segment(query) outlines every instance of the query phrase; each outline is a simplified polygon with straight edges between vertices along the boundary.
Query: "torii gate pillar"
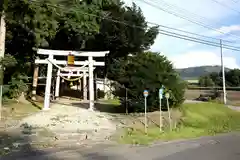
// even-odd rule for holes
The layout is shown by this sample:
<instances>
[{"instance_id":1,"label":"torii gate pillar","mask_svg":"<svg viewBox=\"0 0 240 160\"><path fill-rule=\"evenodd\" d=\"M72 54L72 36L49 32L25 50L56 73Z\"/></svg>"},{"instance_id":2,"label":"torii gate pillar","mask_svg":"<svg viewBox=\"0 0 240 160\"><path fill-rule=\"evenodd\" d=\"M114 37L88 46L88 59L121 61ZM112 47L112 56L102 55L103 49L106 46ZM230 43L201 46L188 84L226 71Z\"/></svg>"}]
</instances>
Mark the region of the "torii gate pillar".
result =
<instances>
[{"instance_id":1,"label":"torii gate pillar","mask_svg":"<svg viewBox=\"0 0 240 160\"><path fill-rule=\"evenodd\" d=\"M83 100L86 101L87 101L87 77L86 72L83 72Z\"/></svg>"},{"instance_id":2,"label":"torii gate pillar","mask_svg":"<svg viewBox=\"0 0 240 160\"><path fill-rule=\"evenodd\" d=\"M89 80L89 108L90 110L94 110L94 80L93 76L94 66L103 66L106 64L103 62L97 62L93 60L93 57L104 57L107 53L108 55L109 51L91 52L74 51L64 51L54 50L38 49L38 54L43 55L49 55L48 59L36 59L35 62L37 64L48 64L46 85L45 92L44 106L43 110L48 110L50 105L51 90L51 86L52 74L53 64L56 65L66 65L67 61L58 60L54 59L53 55L62 56L68 56L70 52L75 56L81 56L88 57L88 62L84 61L74 61L74 65L86 65L86 63L90 63L88 64ZM56 91L57 96L59 92L59 88L57 88L59 86L60 78L59 76L57 80ZM86 76L86 72L84 75Z\"/></svg>"},{"instance_id":3,"label":"torii gate pillar","mask_svg":"<svg viewBox=\"0 0 240 160\"><path fill-rule=\"evenodd\" d=\"M93 67L93 57L91 56L88 57L89 67L89 110L94 110L94 82Z\"/></svg>"},{"instance_id":4,"label":"torii gate pillar","mask_svg":"<svg viewBox=\"0 0 240 160\"><path fill-rule=\"evenodd\" d=\"M47 110L51 108L49 108L50 104L51 90L52 72L53 67L52 63L48 62L47 73L47 77L45 91L44 107L43 110ZM50 53L48 58L51 60L53 60L53 55L51 54Z\"/></svg>"}]
</instances>

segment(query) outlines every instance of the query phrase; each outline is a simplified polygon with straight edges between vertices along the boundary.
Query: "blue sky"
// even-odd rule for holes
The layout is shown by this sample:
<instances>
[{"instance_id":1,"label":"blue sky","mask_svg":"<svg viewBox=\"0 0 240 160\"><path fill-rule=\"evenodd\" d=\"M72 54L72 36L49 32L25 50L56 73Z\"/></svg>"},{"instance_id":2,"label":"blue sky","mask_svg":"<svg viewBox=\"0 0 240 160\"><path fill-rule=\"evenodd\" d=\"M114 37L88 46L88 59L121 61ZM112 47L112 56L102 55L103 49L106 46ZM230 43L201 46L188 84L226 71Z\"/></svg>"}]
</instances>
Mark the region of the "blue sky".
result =
<instances>
[{"instance_id":1,"label":"blue sky","mask_svg":"<svg viewBox=\"0 0 240 160\"><path fill-rule=\"evenodd\" d=\"M141 8L147 21L195 33L216 38L221 38L224 40L233 41L235 43L228 43L229 45L240 46L240 0L144 0L145 1L169 11L177 13L177 14L194 20L203 23L208 26L211 26L212 29L206 28L175 16L148 5L141 0L124 0L127 5L131 5L133 1ZM155 43L152 47L151 50L160 52L168 57L172 61L176 68L181 68L206 65L220 65L220 48L209 46L193 42L182 40L166 36L160 34L155 41ZM224 65L230 68L239 68L240 64L240 52L223 49ZM219 41L217 40L208 39L217 43ZM169 5L173 6L170 9ZM222 43L227 44L225 41ZM220 4L214 1L220 2Z\"/></svg>"}]
</instances>

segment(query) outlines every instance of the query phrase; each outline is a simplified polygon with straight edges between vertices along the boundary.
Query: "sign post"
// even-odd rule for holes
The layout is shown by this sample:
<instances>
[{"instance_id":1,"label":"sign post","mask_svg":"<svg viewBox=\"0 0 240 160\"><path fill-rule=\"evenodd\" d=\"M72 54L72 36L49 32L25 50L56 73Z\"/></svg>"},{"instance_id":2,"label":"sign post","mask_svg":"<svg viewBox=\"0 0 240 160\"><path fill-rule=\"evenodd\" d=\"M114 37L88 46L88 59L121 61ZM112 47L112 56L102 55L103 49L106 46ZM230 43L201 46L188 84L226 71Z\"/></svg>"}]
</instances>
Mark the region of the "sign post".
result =
<instances>
[{"instance_id":1,"label":"sign post","mask_svg":"<svg viewBox=\"0 0 240 160\"><path fill-rule=\"evenodd\" d=\"M163 87L159 89L159 112L160 116L159 114L159 120L160 132L162 132L162 106L161 102L163 95L163 91L164 91Z\"/></svg>"},{"instance_id":2,"label":"sign post","mask_svg":"<svg viewBox=\"0 0 240 160\"><path fill-rule=\"evenodd\" d=\"M144 90L143 95L144 95L145 103L145 123L144 121L145 127L145 133L147 133L147 98L149 94L148 90Z\"/></svg>"},{"instance_id":3,"label":"sign post","mask_svg":"<svg viewBox=\"0 0 240 160\"><path fill-rule=\"evenodd\" d=\"M165 95L167 102L168 114L169 122L170 132L172 129L172 125L171 122L172 124L171 119L171 115L170 111L169 102L170 94L167 92Z\"/></svg>"}]
</instances>

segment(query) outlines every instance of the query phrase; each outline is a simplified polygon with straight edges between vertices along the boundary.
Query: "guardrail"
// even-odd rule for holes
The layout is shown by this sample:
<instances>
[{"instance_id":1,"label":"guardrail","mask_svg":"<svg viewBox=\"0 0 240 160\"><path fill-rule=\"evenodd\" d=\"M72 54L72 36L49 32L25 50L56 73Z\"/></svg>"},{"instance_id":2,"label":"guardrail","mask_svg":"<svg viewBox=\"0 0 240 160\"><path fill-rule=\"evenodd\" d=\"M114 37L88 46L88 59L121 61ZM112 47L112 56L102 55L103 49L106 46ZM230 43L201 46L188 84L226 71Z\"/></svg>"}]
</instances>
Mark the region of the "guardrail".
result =
<instances>
[{"instance_id":1,"label":"guardrail","mask_svg":"<svg viewBox=\"0 0 240 160\"><path fill-rule=\"evenodd\" d=\"M212 90L216 89L219 90L223 90L223 88L221 87L192 87L188 86L187 89L190 90ZM240 87L226 87L226 90L233 91L240 91Z\"/></svg>"}]
</instances>

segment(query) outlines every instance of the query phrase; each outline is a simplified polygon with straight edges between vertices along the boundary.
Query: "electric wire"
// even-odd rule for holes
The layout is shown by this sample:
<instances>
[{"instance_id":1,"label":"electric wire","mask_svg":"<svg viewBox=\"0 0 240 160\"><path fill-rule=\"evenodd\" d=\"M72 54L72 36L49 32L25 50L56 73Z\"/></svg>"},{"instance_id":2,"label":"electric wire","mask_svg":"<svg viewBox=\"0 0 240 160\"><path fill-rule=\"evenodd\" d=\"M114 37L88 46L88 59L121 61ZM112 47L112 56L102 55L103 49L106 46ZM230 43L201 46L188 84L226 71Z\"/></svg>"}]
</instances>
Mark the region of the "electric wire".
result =
<instances>
[{"instance_id":1,"label":"electric wire","mask_svg":"<svg viewBox=\"0 0 240 160\"><path fill-rule=\"evenodd\" d=\"M208 25L196 20L196 18L187 17L183 15L181 15L175 12L169 10L169 8L158 7L161 5L154 5L154 4L149 2L145 0L136 0L142 2L157 9L172 15L179 18L186 20L194 24L198 25L207 29L212 30L218 32L222 34L233 36L237 38L239 41L240 37L240 36L235 35L230 33L226 33L224 32L220 29L216 29L213 27L209 25ZM172 5L171 5L168 3L162 0L159 1L163 2L163 6L165 3L165 7L166 5L169 7L175 6L174 7L174 9L179 9L179 7ZM187 11L187 10L180 8L181 10L186 11ZM188 13L193 14L195 13L192 13L188 11Z\"/></svg>"},{"instance_id":2,"label":"electric wire","mask_svg":"<svg viewBox=\"0 0 240 160\"><path fill-rule=\"evenodd\" d=\"M163 35L169 36L184 40L190 41L207 45L216 47L220 47L220 43L219 43L213 42L198 38L193 37L180 34L173 32L168 31L161 29L159 29L159 33ZM102 19L110 21L116 23L123 24L127 26L145 30L147 28L144 28L141 26L132 25L126 22L113 19L112 19L105 17L101 17L97 15L91 13L87 13L80 10L77 12L84 15L93 16ZM222 45L223 48L235 51L240 51L240 48L234 46L223 44ZM46 4L45 2L45 5L47 5L51 7L63 9L65 8L60 6L59 5L57 6L50 4ZM33 0L31 1L35 1L35 2L37 1ZM160 26L162 25L157 25ZM219 41L220 42L220 38Z\"/></svg>"}]
</instances>

